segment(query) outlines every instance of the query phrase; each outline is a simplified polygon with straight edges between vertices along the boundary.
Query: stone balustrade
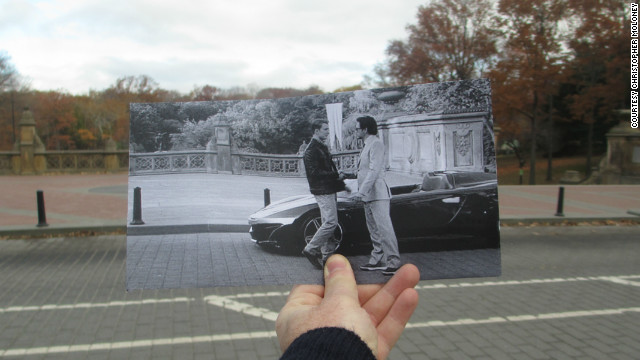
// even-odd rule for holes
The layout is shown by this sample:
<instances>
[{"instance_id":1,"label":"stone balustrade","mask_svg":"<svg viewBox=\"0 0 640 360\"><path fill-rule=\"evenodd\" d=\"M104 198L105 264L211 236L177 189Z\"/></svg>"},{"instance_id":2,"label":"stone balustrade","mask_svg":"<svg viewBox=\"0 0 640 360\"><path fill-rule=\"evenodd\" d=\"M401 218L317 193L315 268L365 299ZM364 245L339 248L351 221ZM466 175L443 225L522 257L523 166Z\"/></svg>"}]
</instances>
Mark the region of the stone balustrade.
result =
<instances>
[{"instance_id":1,"label":"stone balustrade","mask_svg":"<svg viewBox=\"0 0 640 360\"><path fill-rule=\"evenodd\" d=\"M155 153L140 153L130 154L130 160L129 175L149 175L179 173L229 173L241 175L250 175L296 177L305 176L304 167L301 155L258 154L252 153L230 152L232 166L229 170L220 168L217 164L222 163L217 159L221 156L217 151L205 150L163 152ZM333 157L339 170L353 170L357 165L359 150L334 153Z\"/></svg>"},{"instance_id":2,"label":"stone balustrade","mask_svg":"<svg viewBox=\"0 0 640 360\"><path fill-rule=\"evenodd\" d=\"M17 151L5 152L0 152L0 175L5 175L59 173L123 172L128 170L128 158L129 152L126 150L121 150L103 151L99 150L89 151L39 151L34 153L33 162L28 168L32 171L26 172L22 171L21 153Z\"/></svg>"},{"instance_id":3,"label":"stone balustrade","mask_svg":"<svg viewBox=\"0 0 640 360\"><path fill-rule=\"evenodd\" d=\"M181 173L225 173L251 175L297 177L305 176L302 155L259 154L238 152L231 148L230 132L226 128L216 132L216 146L201 150L160 152L150 153L130 153L126 150L117 150L114 142L109 140L104 150L87 150L53 151L45 149L35 130L35 121L30 111L26 108L20 122L20 139L14 151L0 152L0 174L11 174L26 175L50 173L108 172L129 171L130 176ZM347 171L356 169L359 150L334 153L333 157L338 169Z\"/></svg>"}]
</instances>

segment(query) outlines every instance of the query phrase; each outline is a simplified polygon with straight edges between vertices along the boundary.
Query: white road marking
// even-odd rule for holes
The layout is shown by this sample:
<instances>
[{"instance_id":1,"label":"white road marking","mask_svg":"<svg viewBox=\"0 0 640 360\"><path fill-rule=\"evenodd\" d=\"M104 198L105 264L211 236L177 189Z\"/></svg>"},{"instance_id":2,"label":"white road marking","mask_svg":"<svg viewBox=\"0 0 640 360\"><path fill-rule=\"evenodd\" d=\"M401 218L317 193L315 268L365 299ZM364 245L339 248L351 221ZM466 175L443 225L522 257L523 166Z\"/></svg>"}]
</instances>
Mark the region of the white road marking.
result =
<instances>
[{"instance_id":1,"label":"white road marking","mask_svg":"<svg viewBox=\"0 0 640 360\"><path fill-rule=\"evenodd\" d=\"M239 298L237 299L244 298L265 297L285 297L289 295L291 293L288 291L283 291L285 292L281 292L251 293L243 293L234 295L224 296L227 298Z\"/></svg>"},{"instance_id":2,"label":"white road marking","mask_svg":"<svg viewBox=\"0 0 640 360\"><path fill-rule=\"evenodd\" d=\"M38 355L124 349L168 345L175 345L276 337L275 331L263 331L225 334L170 338L73 345L63 345L47 347L7 349L0 349L0 356L6 357L11 356ZM506 316L499 316L482 319L461 319L450 321L434 321L411 323L407 324L407 328L419 328L476 325L506 323L587 317L620 315L631 312L640 313L640 307L627 308L575 311L541 314L533 315L529 314ZM543 284L583 281L606 281L629 286L640 286L639 282L632 281L629 279L640 279L640 275L630 275L626 276L613 276L537 279L518 281L493 281L470 283L420 285L415 288L419 290L495 286ZM234 300L251 298L276 296L281 297L287 296L289 292L277 292L248 293L225 296L210 295L203 299L208 303L215 306L272 321L276 321L278 313L270 310ZM101 303L85 303L61 305L49 305L0 308L0 313L27 311L58 310L96 308L195 301L194 298L181 297L165 299L149 299L133 301L116 301Z\"/></svg>"},{"instance_id":3,"label":"white road marking","mask_svg":"<svg viewBox=\"0 0 640 360\"><path fill-rule=\"evenodd\" d=\"M631 286L639 286L640 288L640 282L636 282L624 279L626 278L624 277L603 277L602 280L609 281L618 284L626 285ZM629 278L635 278L633 277L626 277Z\"/></svg>"},{"instance_id":4,"label":"white road marking","mask_svg":"<svg viewBox=\"0 0 640 360\"><path fill-rule=\"evenodd\" d=\"M243 340L276 337L275 331L264 331L262 332L251 332L228 334L198 336L142 340L90 344L68 345L32 348L23 348L0 350L0 356L5 357L11 356L42 355L60 353L66 353L111 350L126 349L167 345L174 345L204 343L226 341Z\"/></svg>"},{"instance_id":5,"label":"white road marking","mask_svg":"<svg viewBox=\"0 0 640 360\"><path fill-rule=\"evenodd\" d=\"M263 331L259 332L250 332L227 334L169 338L128 341L105 343L70 345L63 345L47 347L8 349L4 350L0 349L0 357L33 355L43 355L59 353L65 353L99 351L170 345L176 345L241 340L264 338L272 338L276 336L275 331ZM419 328L492 324L522 322L526 321L563 319L596 316L603 316L620 315L631 312L640 313L640 306L631 308L624 308L566 312L531 315L518 315L502 317L493 317L485 319L460 319L452 321L432 321L406 324L408 329Z\"/></svg>"},{"instance_id":6,"label":"white road marking","mask_svg":"<svg viewBox=\"0 0 640 360\"><path fill-rule=\"evenodd\" d=\"M416 286L416 290L458 288L492 286L505 286L520 285L543 284L584 281L610 281L625 285L640 286L638 283L631 281L626 281L623 279L640 279L640 275L626 275L622 276L611 276L589 277L559 278L522 280L492 281L470 283L446 284L440 283L425 285L420 285ZM272 292L250 293L242 293L224 297L231 299L240 299L262 297L285 297L289 295L289 291L283 292Z\"/></svg>"},{"instance_id":7,"label":"white road marking","mask_svg":"<svg viewBox=\"0 0 640 360\"><path fill-rule=\"evenodd\" d=\"M228 297L222 296L211 295L204 298L205 301L212 305L218 306L227 309L245 314L262 318L273 321L277 320L278 313L265 308L256 307L252 305L240 302L233 300Z\"/></svg>"},{"instance_id":8,"label":"white road marking","mask_svg":"<svg viewBox=\"0 0 640 360\"><path fill-rule=\"evenodd\" d=\"M114 307L136 305L158 304L169 303L187 302L194 301L194 298L178 297L179 298L155 299L148 299L132 301L116 301L101 303L89 303L67 304L58 305L52 304L37 306L15 306L4 308L0 308L0 313L31 311L56 310L69 310L78 309L97 308Z\"/></svg>"},{"instance_id":9,"label":"white road marking","mask_svg":"<svg viewBox=\"0 0 640 360\"><path fill-rule=\"evenodd\" d=\"M435 289L458 288L476 287L495 286L529 285L536 284L547 284L569 282L592 281L609 281L626 285L639 286L638 283L626 280L624 279L631 279L640 278L640 275L628 275L624 276L610 276L588 277L560 278L539 279L523 280L492 281L468 283L446 284L441 283L428 285L420 285L416 286L417 290Z\"/></svg>"},{"instance_id":10,"label":"white road marking","mask_svg":"<svg viewBox=\"0 0 640 360\"><path fill-rule=\"evenodd\" d=\"M416 290L425 290L474 287L543 284L584 281L606 281L629 286L640 286L640 282L632 281L628 279L640 279L640 275L624 275L622 276L610 276L563 278L537 279L526 280L492 281L472 283L442 284L442 283L416 286ZM267 309L254 307L251 305L231 300L235 299L246 299L262 297L285 297L289 295L290 291L276 292L246 293L224 296L208 296L204 298L209 304L231 310L275 321L278 314ZM101 303L60 304L62 305L51 304L36 306L16 306L0 308L0 313L31 311L83 309L138 305L184 302L190 302L195 300L194 298L178 297L179 298L156 299L148 299L132 301L116 301Z\"/></svg>"},{"instance_id":11,"label":"white road marking","mask_svg":"<svg viewBox=\"0 0 640 360\"><path fill-rule=\"evenodd\" d=\"M485 319L462 319L451 321L433 321L407 324L406 328L423 328L448 326L475 325L529 321L540 320L546 320L561 319L585 317L619 315L630 312L636 312L640 313L640 307L634 307L632 308L604 309L600 310L571 311L567 312L552 313L533 315L518 315L502 317L493 317Z\"/></svg>"}]
</instances>

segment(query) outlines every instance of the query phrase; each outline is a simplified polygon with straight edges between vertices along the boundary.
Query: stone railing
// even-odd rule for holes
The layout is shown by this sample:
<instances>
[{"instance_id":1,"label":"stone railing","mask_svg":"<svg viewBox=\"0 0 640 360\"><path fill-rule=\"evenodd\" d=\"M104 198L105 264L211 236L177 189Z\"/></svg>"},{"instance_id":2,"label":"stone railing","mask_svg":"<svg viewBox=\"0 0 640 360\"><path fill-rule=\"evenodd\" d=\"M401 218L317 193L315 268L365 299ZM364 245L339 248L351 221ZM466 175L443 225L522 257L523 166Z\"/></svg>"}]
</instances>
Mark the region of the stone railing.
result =
<instances>
[{"instance_id":1,"label":"stone railing","mask_svg":"<svg viewBox=\"0 0 640 360\"><path fill-rule=\"evenodd\" d=\"M130 154L130 175L147 175L181 173L212 173L229 172L233 174L290 177L300 177L305 175L302 155L255 154L251 153L230 153L231 171L222 171L218 165L223 161L222 156L215 151L203 150L195 151L184 151L153 153L144 153ZM357 166L358 150L337 153L332 156L339 170L352 170Z\"/></svg>"},{"instance_id":2,"label":"stone railing","mask_svg":"<svg viewBox=\"0 0 640 360\"><path fill-rule=\"evenodd\" d=\"M124 150L106 151L90 151L48 151L42 154L46 162L46 172L81 172L104 171L125 171L128 167L128 151Z\"/></svg>"},{"instance_id":3,"label":"stone railing","mask_svg":"<svg viewBox=\"0 0 640 360\"><path fill-rule=\"evenodd\" d=\"M285 176L297 177L304 175L304 167L301 155L277 155L261 154L241 153L237 155L240 165L240 171L242 174L253 175L262 175Z\"/></svg>"},{"instance_id":4,"label":"stone railing","mask_svg":"<svg viewBox=\"0 0 640 360\"><path fill-rule=\"evenodd\" d=\"M204 150L130 154L125 149L116 151L57 151L35 152L35 174L48 173L105 172L124 171L129 170L130 175L146 175L180 173L216 173L221 172L218 167L218 152ZM287 155L240 153L231 154L233 164L231 173L236 174L293 177L300 177L305 175L302 155ZM20 160L20 152L0 152L0 175L19 174ZM359 151L346 151L333 154L333 158L339 170L352 170L356 168Z\"/></svg>"},{"instance_id":5,"label":"stone railing","mask_svg":"<svg viewBox=\"0 0 640 360\"><path fill-rule=\"evenodd\" d=\"M216 172L215 164L216 152L203 150L197 151L184 151L151 153L144 153L130 154L129 158L130 162L129 171L131 175L163 174L172 173Z\"/></svg>"},{"instance_id":6,"label":"stone railing","mask_svg":"<svg viewBox=\"0 0 640 360\"><path fill-rule=\"evenodd\" d=\"M57 173L102 172L111 172L126 171L128 168L128 150L114 150L110 151L102 150L92 150L88 151L72 150L67 151L38 151L33 154L30 165L30 174ZM20 152L16 151L10 152L0 152L0 174L6 175L15 174L24 174L22 167L23 163Z\"/></svg>"},{"instance_id":7,"label":"stone railing","mask_svg":"<svg viewBox=\"0 0 640 360\"><path fill-rule=\"evenodd\" d=\"M14 162L17 162L19 165L20 153L21 152L15 151L11 152L0 152L0 174L6 175L7 174L14 174Z\"/></svg>"}]
</instances>

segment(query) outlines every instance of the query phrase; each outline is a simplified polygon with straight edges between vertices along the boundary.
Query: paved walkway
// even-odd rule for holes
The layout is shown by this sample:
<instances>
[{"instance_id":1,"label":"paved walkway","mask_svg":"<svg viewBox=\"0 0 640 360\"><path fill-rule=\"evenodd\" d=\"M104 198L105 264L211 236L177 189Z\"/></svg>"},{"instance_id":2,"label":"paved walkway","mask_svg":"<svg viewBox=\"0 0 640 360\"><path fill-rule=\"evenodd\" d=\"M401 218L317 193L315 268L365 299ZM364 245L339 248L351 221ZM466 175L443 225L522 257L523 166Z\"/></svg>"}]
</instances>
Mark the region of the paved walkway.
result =
<instances>
[{"instance_id":1,"label":"paved walkway","mask_svg":"<svg viewBox=\"0 0 640 360\"><path fill-rule=\"evenodd\" d=\"M140 187L142 195L142 217L146 227L206 226L211 230L233 231L247 227L247 216L262 207L264 203L264 188L270 189L271 201L276 201L292 195L308 194L306 179L210 174L185 174L162 176L136 176L129 179L127 174L24 176L0 176L0 235L29 234L48 232L94 231L123 231L131 220L132 200L127 198L133 193L133 187ZM563 216L556 216L559 190L558 185L539 185L535 186L499 186L500 214L503 224L529 224L533 222L583 221L594 220L640 220L640 185L565 185ZM44 191L47 227L37 227L38 221L36 190Z\"/></svg>"}]
</instances>

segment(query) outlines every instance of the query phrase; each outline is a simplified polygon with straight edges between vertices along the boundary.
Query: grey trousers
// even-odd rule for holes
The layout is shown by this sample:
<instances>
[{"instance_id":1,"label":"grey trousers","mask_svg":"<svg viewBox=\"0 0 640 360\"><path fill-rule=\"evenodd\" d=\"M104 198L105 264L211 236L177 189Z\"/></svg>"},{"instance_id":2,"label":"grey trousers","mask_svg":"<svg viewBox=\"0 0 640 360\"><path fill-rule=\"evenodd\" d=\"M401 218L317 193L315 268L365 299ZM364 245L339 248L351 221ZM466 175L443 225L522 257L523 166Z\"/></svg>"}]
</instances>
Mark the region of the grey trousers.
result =
<instances>
[{"instance_id":1,"label":"grey trousers","mask_svg":"<svg viewBox=\"0 0 640 360\"><path fill-rule=\"evenodd\" d=\"M334 253L337 247L337 241L334 236L334 231L338 224L337 209L337 194L331 194L329 195L314 195L320 210L322 223L313 237L310 242L306 245L305 250L313 254L321 254L324 260Z\"/></svg>"},{"instance_id":2,"label":"grey trousers","mask_svg":"<svg viewBox=\"0 0 640 360\"><path fill-rule=\"evenodd\" d=\"M373 247L370 258L369 263L372 264L382 263L389 267L395 268L401 265L397 240L391 220L390 215L390 200L377 200L364 203L365 216Z\"/></svg>"}]
</instances>

